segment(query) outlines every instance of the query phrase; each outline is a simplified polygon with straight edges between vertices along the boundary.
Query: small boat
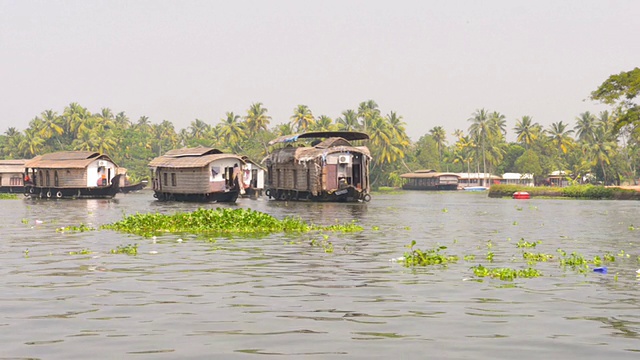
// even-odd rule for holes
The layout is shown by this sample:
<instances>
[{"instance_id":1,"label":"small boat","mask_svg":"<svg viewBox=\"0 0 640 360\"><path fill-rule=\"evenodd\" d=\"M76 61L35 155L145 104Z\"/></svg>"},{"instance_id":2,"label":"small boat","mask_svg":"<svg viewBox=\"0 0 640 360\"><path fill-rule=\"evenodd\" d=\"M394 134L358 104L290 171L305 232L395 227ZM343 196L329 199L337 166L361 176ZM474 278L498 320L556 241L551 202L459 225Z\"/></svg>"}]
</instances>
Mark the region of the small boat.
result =
<instances>
[{"instance_id":1,"label":"small boat","mask_svg":"<svg viewBox=\"0 0 640 360\"><path fill-rule=\"evenodd\" d=\"M488 187L480 186L468 186L463 188L465 189L463 190L468 191L475 191L479 192L480 191L484 191L488 190Z\"/></svg>"},{"instance_id":2,"label":"small boat","mask_svg":"<svg viewBox=\"0 0 640 360\"><path fill-rule=\"evenodd\" d=\"M530 194L527 192L521 191L517 191L519 192L516 192L512 195L513 199L530 199Z\"/></svg>"},{"instance_id":3,"label":"small boat","mask_svg":"<svg viewBox=\"0 0 640 360\"><path fill-rule=\"evenodd\" d=\"M24 176L25 185L24 190L25 196L32 198L65 198L69 199L84 198L112 198L118 193L121 174L117 174L118 166L106 155L89 151L62 151L38 156L26 162Z\"/></svg>"},{"instance_id":4,"label":"small boat","mask_svg":"<svg viewBox=\"0 0 640 360\"><path fill-rule=\"evenodd\" d=\"M139 182L134 184L130 184L122 186L120 186L120 192L124 193L128 193L137 191L141 190L147 186L148 185L148 181L147 180L143 180Z\"/></svg>"}]
</instances>

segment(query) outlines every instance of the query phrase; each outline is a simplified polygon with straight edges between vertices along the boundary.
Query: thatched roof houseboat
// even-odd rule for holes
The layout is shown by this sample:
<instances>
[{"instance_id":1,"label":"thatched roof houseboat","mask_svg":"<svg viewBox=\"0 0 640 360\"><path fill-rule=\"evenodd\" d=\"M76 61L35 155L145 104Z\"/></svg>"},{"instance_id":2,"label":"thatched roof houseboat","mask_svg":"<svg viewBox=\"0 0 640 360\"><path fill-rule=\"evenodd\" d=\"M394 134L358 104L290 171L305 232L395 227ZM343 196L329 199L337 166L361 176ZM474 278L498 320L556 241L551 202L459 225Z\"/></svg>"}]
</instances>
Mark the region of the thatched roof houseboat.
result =
<instances>
[{"instance_id":1,"label":"thatched roof houseboat","mask_svg":"<svg viewBox=\"0 0 640 360\"><path fill-rule=\"evenodd\" d=\"M266 170L264 167L245 156L242 157L245 163L243 169L243 176L242 180L244 185L245 194L241 194L245 197L250 197L254 198L262 195L265 186L265 182Z\"/></svg>"},{"instance_id":2,"label":"thatched roof houseboat","mask_svg":"<svg viewBox=\"0 0 640 360\"><path fill-rule=\"evenodd\" d=\"M332 132L311 132L300 134L284 136L271 141L269 145L283 144L287 146L274 150L264 161L267 168L267 182L265 194L271 198L278 200L344 201L353 202L370 200L369 166L370 160L370 152L366 146L353 146L350 141L370 139L368 135L360 132L336 131ZM291 145L293 143L305 139L315 139L311 144Z\"/></svg>"},{"instance_id":3,"label":"thatched roof houseboat","mask_svg":"<svg viewBox=\"0 0 640 360\"><path fill-rule=\"evenodd\" d=\"M119 190L119 176L117 172L118 166L106 155L89 151L64 151L37 156L24 164L25 188L25 194L33 198L113 198Z\"/></svg>"},{"instance_id":4,"label":"thatched roof houseboat","mask_svg":"<svg viewBox=\"0 0 640 360\"><path fill-rule=\"evenodd\" d=\"M166 201L171 200L182 201L213 202L235 202L240 192L242 185L241 169L245 162L239 155L223 153L219 150L205 147L177 149L169 151L163 155L152 160L148 165L152 170L152 181L155 199Z\"/></svg>"},{"instance_id":5,"label":"thatched roof houseboat","mask_svg":"<svg viewBox=\"0 0 640 360\"><path fill-rule=\"evenodd\" d=\"M425 170L417 170L414 172L406 173L399 176L406 181L402 188L406 190L457 190L460 176L454 173L441 173L431 169Z\"/></svg>"},{"instance_id":6,"label":"thatched roof houseboat","mask_svg":"<svg viewBox=\"0 0 640 360\"><path fill-rule=\"evenodd\" d=\"M0 193L24 193L24 165L27 160L21 159L16 160L0 160Z\"/></svg>"}]
</instances>

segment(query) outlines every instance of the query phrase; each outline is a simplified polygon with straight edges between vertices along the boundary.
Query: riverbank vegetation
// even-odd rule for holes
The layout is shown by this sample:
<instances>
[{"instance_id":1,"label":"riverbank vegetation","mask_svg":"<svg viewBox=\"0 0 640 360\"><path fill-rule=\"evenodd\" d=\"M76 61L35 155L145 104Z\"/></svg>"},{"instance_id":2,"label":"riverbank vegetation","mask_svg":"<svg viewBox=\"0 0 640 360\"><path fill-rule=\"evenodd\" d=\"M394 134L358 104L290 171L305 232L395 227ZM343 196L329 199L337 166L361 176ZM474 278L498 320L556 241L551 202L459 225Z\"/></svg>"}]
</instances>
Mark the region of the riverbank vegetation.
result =
<instances>
[{"instance_id":1,"label":"riverbank vegetation","mask_svg":"<svg viewBox=\"0 0 640 360\"><path fill-rule=\"evenodd\" d=\"M565 187L551 187L545 186L533 187L529 187L517 185L505 185L499 184L497 185L492 185L489 190L488 196L493 198L506 197L511 197L516 192L527 192L533 197L549 197L568 198L591 199L629 200L640 200L640 191L615 187L607 187L599 185L586 184L582 185L572 185Z\"/></svg>"},{"instance_id":2,"label":"riverbank vegetation","mask_svg":"<svg viewBox=\"0 0 640 360\"><path fill-rule=\"evenodd\" d=\"M293 107L289 121L273 125L266 106L259 102L252 103L243 114L230 111L221 116L213 114L210 120L194 119L187 128L177 129L169 119L152 121L146 115L132 121L123 110L116 112L106 106L95 113L74 101L60 111L46 109L29 121L25 131L12 126L0 136L0 159L28 159L41 154L63 150L91 150L109 154L119 166L127 168L133 181L148 177L147 163L170 149L203 145L247 156L256 162L263 159L269 151L267 143L278 136L307 131L364 131L371 137L365 144L372 150L371 179L373 188L402 185L401 173L418 169L457 172L485 172L500 174L507 172L532 173L540 183L552 171L565 171L568 180L577 183L587 181L605 184L636 183L640 161L639 106L634 102L640 87L640 68L631 71L613 75L591 94L591 99L609 104L612 110L594 114L587 111L577 114L574 119L561 119L545 127L536 122L531 114L503 114L498 111L481 108L470 114L468 130L456 129L450 134L439 124L413 142L407 134L405 121L424 121L424 119L406 119L395 111L383 112L374 100L363 101L355 109L346 109L337 115L314 114L308 106L301 104ZM515 142L506 142L508 131L513 131ZM453 142L447 142L448 134L453 136ZM15 119L15 123L26 122L26 119ZM507 124L508 118L512 122L511 129Z\"/></svg>"}]
</instances>

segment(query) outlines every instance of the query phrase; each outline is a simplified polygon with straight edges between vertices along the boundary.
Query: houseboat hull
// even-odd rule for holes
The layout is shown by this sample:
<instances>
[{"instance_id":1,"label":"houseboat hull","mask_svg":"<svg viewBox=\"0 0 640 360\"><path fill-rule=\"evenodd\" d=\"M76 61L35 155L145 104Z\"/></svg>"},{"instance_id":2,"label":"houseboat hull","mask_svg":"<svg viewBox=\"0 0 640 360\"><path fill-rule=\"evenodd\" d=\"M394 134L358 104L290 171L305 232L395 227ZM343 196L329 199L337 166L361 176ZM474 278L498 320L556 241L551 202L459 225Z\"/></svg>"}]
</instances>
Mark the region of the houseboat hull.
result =
<instances>
[{"instance_id":1,"label":"houseboat hull","mask_svg":"<svg viewBox=\"0 0 640 360\"><path fill-rule=\"evenodd\" d=\"M352 186L350 186L345 188L334 191L321 191L319 194L315 195L308 191L304 191L272 188L265 191L265 195L276 200L283 201L302 201L325 202L357 202L362 201L366 202L370 201L371 197L370 195Z\"/></svg>"},{"instance_id":2,"label":"houseboat hull","mask_svg":"<svg viewBox=\"0 0 640 360\"><path fill-rule=\"evenodd\" d=\"M20 194L24 193L25 189L25 187L23 186L0 186L0 193L13 193Z\"/></svg>"},{"instance_id":3,"label":"houseboat hull","mask_svg":"<svg viewBox=\"0 0 640 360\"><path fill-rule=\"evenodd\" d=\"M154 197L160 201L169 201L192 202L196 202L209 203L213 202L230 203L236 202L239 194L237 190L232 190L224 192L216 192L204 194L190 194L174 193L164 192L156 190L154 193Z\"/></svg>"},{"instance_id":4,"label":"houseboat hull","mask_svg":"<svg viewBox=\"0 0 640 360\"><path fill-rule=\"evenodd\" d=\"M114 197L119 191L119 179L120 175L117 175L113 178L110 186L98 187L71 187L67 188L53 187L43 187L27 184L24 188L24 195L33 199L109 199Z\"/></svg>"}]
</instances>

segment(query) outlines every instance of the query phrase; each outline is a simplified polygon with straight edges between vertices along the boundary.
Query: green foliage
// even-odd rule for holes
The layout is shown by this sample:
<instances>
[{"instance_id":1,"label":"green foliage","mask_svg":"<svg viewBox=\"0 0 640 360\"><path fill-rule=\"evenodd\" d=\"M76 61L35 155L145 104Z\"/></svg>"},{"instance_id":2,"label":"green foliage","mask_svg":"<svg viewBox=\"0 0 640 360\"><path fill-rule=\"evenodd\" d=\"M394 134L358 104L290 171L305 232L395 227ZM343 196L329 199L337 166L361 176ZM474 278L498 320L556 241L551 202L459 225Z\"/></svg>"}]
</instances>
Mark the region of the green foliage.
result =
<instances>
[{"instance_id":1,"label":"green foliage","mask_svg":"<svg viewBox=\"0 0 640 360\"><path fill-rule=\"evenodd\" d=\"M536 269L530 268L521 269L505 268L487 268L482 265L478 265L471 268L476 276L481 277L488 277L497 278L501 280L510 281L514 280L516 278L531 278L538 277L542 276L542 273Z\"/></svg>"},{"instance_id":2,"label":"green foliage","mask_svg":"<svg viewBox=\"0 0 640 360\"><path fill-rule=\"evenodd\" d=\"M445 266L450 263L454 263L458 261L458 257L454 255L446 255L439 252L448 248L445 246L440 246L434 249L429 249L425 250L415 249L416 242L413 240L409 247L410 251L404 254L403 264L408 267L413 266L441 265Z\"/></svg>"},{"instance_id":3,"label":"green foliage","mask_svg":"<svg viewBox=\"0 0 640 360\"><path fill-rule=\"evenodd\" d=\"M78 226L69 226L56 229L56 232L81 232L92 231L96 229L92 227L90 227L82 223Z\"/></svg>"},{"instance_id":4,"label":"green foliage","mask_svg":"<svg viewBox=\"0 0 640 360\"><path fill-rule=\"evenodd\" d=\"M315 230L322 231L339 231L348 232L361 231L362 227L352 222L344 225L337 224L325 227L308 224L298 218L288 217L280 220L268 214L248 209L231 209L227 208L207 209L201 209L191 212L185 212L166 215L157 213L128 215L120 221L102 226L101 228L135 234L148 237L165 233L186 233L216 235L243 234L247 235L256 234L266 234L278 232L307 232Z\"/></svg>"},{"instance_id":5,"label":"green foliage","mask_svg":"<svg viewBox=\"0 0 640 360\"><path fill-rule=\"evenodd\" d=\"M519 248L535 248L537 244L541 243L540 241L534 242L529 242L527 241L523 238L521 238L516 245Z\"/></svg>"},{"instance_id":6,"label":"green foliage","mask_svg":"<svg viewBox=\"0 0 640 360\"><path fill-rule=\"evenodd\" d=\"M18 199L18 195L17 194L7 193L0 193L0 200L16 200Z\"/></svg>"},{"instance_id":7,"label":"green foliage","mask_svg":"<svg viewBox=\"0 0 640 360\"><path fill-rule=\"evenodd\" d=\"M69 255L86 255L93 254L91 253L93 252L88 249L82 249L78 251L71 251L70 250Z\"/></svg>"},{"instance_id":8,"label":"green foliage","mask_svg":"<svg viewBox=\"0 0 640 360\"><path fill-rule=\"evenodd\" d=\"M138 245L136 244L129 244L127 245L118 245L116 249L112 249L111 252L113 254L123 254L135 256L138 252Z\"/></svg>"}]
</instances>

